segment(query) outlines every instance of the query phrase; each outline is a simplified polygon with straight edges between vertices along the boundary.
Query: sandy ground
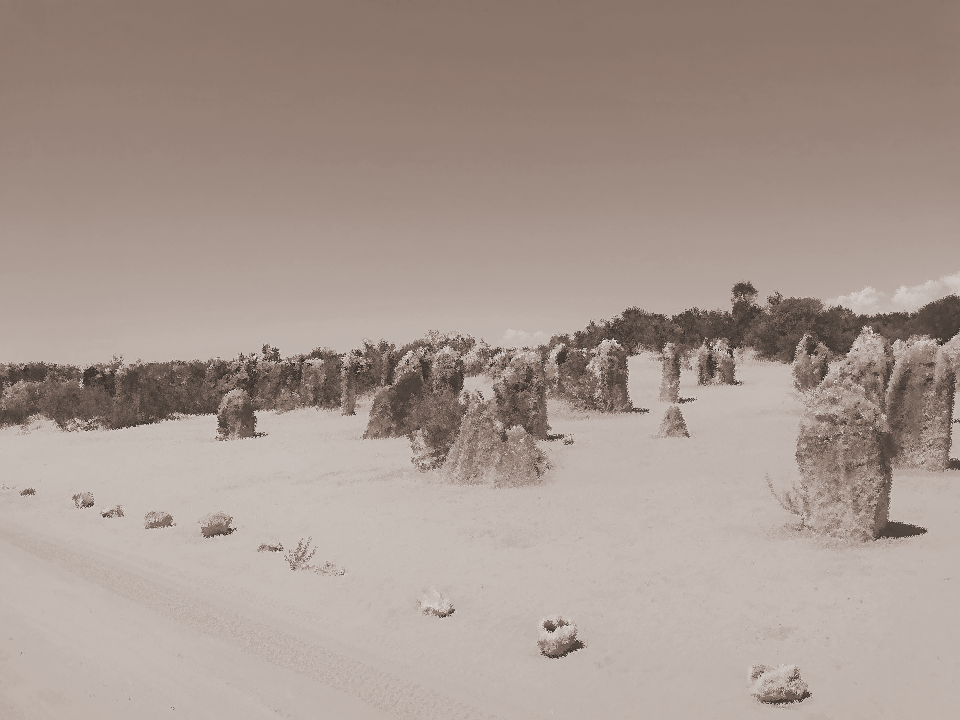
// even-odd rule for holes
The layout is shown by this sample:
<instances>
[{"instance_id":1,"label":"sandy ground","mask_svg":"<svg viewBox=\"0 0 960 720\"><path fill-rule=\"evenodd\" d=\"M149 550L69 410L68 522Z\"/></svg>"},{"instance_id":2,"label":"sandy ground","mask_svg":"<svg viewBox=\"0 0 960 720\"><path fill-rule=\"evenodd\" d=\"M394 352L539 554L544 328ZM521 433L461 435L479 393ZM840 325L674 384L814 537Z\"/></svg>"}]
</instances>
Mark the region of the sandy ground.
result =
<instances>
[{"instance_id":1,"label":"sandy ground","mask_svg":"<svg viewBox=\"0 0 960 720\"><path fill-rule=\"evenodd\" d=\"M0 431L0 621L0 716L7 718L207 718L223 712L237 718L608 718L665 717L953 718L960 665L960 473L896 472L890 514L900 536L858 546L831 545L799 533L765 487L764 472L781 486L791 481L799 410L787 366L746 361L738 370L743 386L698 388L685 370L680 395L697 399L682 406L691 439L652 439L667 405L658 402L659 366L649 355L631 360L631 398L651 413L610 416L574 412L550 402L552 431L575 434L576 444L544 443L554 466L540 485L517 489L451 486L413 469L405 440L362 441L370 400L360 403L356 418L319 410L257 415L263 438L217 443L212 415L110 432ZM759 705L746 693L746 670L751 663L797 663L813 696L783 709ZM575 620L585 647L558 660L540 656L535 643L538 619L556 611ZM341 578L290 571L281 554L256 553L259 543L276 538L288 549L309 535L319 549L313 562L334 561L348 570ZM423 617L414 609L417 593L432 584L450 596L457 611L446 619ZM196 520L215 509L234 515L237 533L203 540ZM77 510L70 495L93 491L98 507L121 502L127 516L104 520L95 509ZM172 512L176 526L146 531L141 518L150 510ZM30 485L38 491L32 498L17 493Z\"/></svg>"}]
</instances>

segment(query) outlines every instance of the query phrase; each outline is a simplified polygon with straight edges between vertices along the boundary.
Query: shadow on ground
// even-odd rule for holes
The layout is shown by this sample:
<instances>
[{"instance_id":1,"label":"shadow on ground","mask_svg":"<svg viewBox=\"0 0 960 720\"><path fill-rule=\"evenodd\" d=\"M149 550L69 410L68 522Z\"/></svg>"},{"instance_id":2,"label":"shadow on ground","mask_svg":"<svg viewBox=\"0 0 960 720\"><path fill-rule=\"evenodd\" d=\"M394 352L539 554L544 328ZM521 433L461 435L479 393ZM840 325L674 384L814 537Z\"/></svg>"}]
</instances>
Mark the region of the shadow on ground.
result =
<instances>
[{"instance_id":1,"label":"shadow on ground","mask_svg":"<svg viewBox=\"0 0 960 720\"><path fill-rule=\"evenodd\" d=\"M955 458L951 458L948 462L947 467L948 470L960 470L960 459Z\"/></svg>"},{"instance_id":2,"label":"shadow on ground","mask_svg":"<svg viewBox=\"0 0 960 720\"><path fill-rule=\"evenodd\" d=\"M880 535L880 538L899 538L910 537L920 535L927 533L927 529L922 527L906 523L891 521L886 526Z\"/></svg>"}]
</instances>

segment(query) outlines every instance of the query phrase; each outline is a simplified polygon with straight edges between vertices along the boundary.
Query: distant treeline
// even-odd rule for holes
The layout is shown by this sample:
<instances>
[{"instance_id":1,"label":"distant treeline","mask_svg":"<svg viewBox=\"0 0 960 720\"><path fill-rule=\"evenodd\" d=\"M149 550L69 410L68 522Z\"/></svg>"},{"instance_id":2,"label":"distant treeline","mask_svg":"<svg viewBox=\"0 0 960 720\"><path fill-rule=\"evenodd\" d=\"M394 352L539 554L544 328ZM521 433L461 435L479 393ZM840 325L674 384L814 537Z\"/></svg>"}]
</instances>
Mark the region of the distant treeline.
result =
<instances>
[{"instance_id":1,"label":"distant treeline","mask_svg":"<svg viewBox=\"0 0 960 720\"><path fill-rule=\"evenodd\" d=\"M0 426L26 423L32 416L45 415L63 429L120 428L155 422L175 416L216 412L224 395L236 387L248 391L257 409L284 411L301 407L338 408L341 400L341 376L346 356L321 347L308 354L282 358L278 349L266 344L259 353L241 354L235 359L124 363L122 358L85 367L38 362L0 365ZM545 359L556 344L594 350L603 340L614 339L631 355L642 350L659 351L669 341L689 350L705 342L726 337L731 347L753 347L762 358L791 363L799 340L808 333L838 355L846 353L865 324L891 341L924 334L943 342L960 332L960 297L952 295L931 303L913 313L896 313L866 316L841 307L825 308L817 298L784 298L777 292L762 306L757 303L757 292L750 282L740 282L733 286L731 311L689 309L671 317L631 307L612 320L595 322L572 334L556 335L538 350ZM435 352L447 344L470 358L467 372L481 372L501 349L464 335L434 332L400 347L386 341L368 342L350 352L359 395L391 382L393 369L406 352L423 347Z\"/></svg>"},{"instance_id":2,"label":"distant treeline","mask_svg":"<svg viewBox=\"0 0 960 720\"><path fill-rule=\"evenodd\" d=\"M697 347L706 340L726 338L732 348L748 347L754 349L761 358L791 363L797 346L804 334L809 334L837 354L846 354L863 327L868 325L891 342L919 335L928 335L942 343L956 335L960 329L960 296L951 295L930 303L912 313L899 312L886 314L862 315L842 307L825 308L823 302L816 298L784 298L779 292L769 296L765 305L757 304L757 292L751 282L743 281L733 286L731 310L704 310L694 307L671 317L630 307L614 318L597 323L592 320L585 329L569 334L554 335L550 340L549 349L560 343L579 348L595 348L602 340L613 339L633 354L642 349L658 351L669 341L687 349Z\"/></svg>"}]
</instances>

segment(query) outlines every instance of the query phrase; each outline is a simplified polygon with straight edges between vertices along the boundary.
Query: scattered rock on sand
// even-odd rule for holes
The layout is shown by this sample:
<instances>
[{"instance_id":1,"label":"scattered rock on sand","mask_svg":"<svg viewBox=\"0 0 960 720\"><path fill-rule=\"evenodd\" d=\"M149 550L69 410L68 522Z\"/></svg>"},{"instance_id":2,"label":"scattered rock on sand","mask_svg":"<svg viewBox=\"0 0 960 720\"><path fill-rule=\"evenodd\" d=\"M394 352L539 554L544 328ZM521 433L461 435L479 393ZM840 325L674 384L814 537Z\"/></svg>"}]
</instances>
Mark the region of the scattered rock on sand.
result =
<instances>
[{"instance_id":1,"label":"scattered rock on sand","mask_svg":"<svg viewBox=\"0 0 960 720\"><path fill-rule=\"evenodd\" d=\"M777 666L755 665L749 671L750 692L759 702L774 703L795 702L803 699L809 695L807 684L801 680L799 668L794 665L781 665Z\"/></svg>"},{"instance_id":2,"label":"scattered rock on sand","mask_svg":"<svg viewBox=\"0 0 960 720\"><path fill-rule=\"evenodd\" d=\"M35 495L36 493L35 489L31 487L32 488L26 488L19 493L22 496L26 496Z\"/></svg>"},{"instance_id":3,"label":"scattered rock on sand","mask_svg":"<svg viewBox=\"0 0 960 720\"><path fill-rule=\"evenodd\" d=\"M160 511L151 511L144 516L144 528L147 529L169 527L173 525L173 517L168 513Z\"/></svg>"},{"instance_id":4,"label":"scattered rock on sand","mask_svg":"<svg viewBox=\"0 0 960 720\"><path fill-rule=\"evenodd\" d=\"M273 541L266 543L262 543L258 548L258 552L279 552L283 550L282 542L277 541Z\"/></svg>"},{"instance_id":5,"label":"scattered rock on sand","mask_svg":"<svg viewBox=\"0 0 960 720\"><path fill-rule=\"evenodd\" d=\"M100 513L103 518L112 518L123 517L124 513L121 505L117 504L117 505L101 508Z\"/></svg>"},{"instance_id":6,"label":"scattered rock on sand","mask_svg":"<svg viewBox=\"0 0 960 720\"><path fill-rule=\"evenodd\" d=\"M215 512L205 516L198 521L201 526L200 530L204 537L207 538L218 535L226 535L231 533L236 529L230 527L233 518L225 513L221 512Z\"/></svg>"},{"instance_id":7,"label":"scattered rock on sand","mask_svg":"<svg viewBox=\"0 0 960 720\"><path fill-rule=\"evenodd\" d=\"M540 620L538 646L542 654L551 657L561 657L577 645L577 626L569 620L559 615L552 615Z\"/></svg>"},{"instance_id":8,"label":"scattered rock on sand","mask_svg":"<svg viewBox=\"0 0 960 720\"><path fill-rule=\"evenodd\" d=\"M431 587L424 590L417 600L418 609L425 615L434 615L438 617L446 617L454 612L454 608L450 600L434 587Z\"/></svg>"},{"instance_id":9,"label":"scattered rock on sand","mask_svg":"<svg viewBox=\"0 0 960 720\"><path fill-rule=\"evenodd\" d=\"M673 404L666 412L660 426L657 438L674 437L690 437L684 419L678 406Z\"/></svg>"},{"instance_id":10,"label":"scattered rock on sand","mask_svg":"<svg viewBox=\"0 0 960 720\"><path fill-rule=\"evenodd\" d=\"M81 508L92 507L94 504L94 497L92 493L88 492L74 494L72 498L77 508Z\"/></svg>"}]
</instances>

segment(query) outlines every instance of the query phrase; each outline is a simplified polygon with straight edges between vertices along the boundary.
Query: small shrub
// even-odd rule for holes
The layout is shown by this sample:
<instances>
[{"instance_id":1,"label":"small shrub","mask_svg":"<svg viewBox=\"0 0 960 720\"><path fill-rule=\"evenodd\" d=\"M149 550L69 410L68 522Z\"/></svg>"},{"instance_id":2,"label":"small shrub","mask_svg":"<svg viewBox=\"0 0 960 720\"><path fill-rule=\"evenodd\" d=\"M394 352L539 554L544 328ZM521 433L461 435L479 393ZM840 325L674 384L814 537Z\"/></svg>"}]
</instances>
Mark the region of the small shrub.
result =
<instances>
[{"instance_id":1,"label":"small shrub","mask_svg":"<svg viewBox=\"0 0 960 720\"><path fill-rule=\"evenodd\" d=\"M311 569L309 562L316 552L316 548L309 550L309 546L312 540L312 536L305 541L302 539L299 541L296 549L287 553L284 558L288 563L291 569L295 571Z\"/></svg>"},{"instance_id":2,"label":"small shrub","mask_svg":"<svg viewBox=\"0 0 960 720\"><path fill-rule=\"evenodd\" d=\"M806 491L802 484L794 483L791 489L779 493L774 489L770 476L766 474L765 478L771 493L780 505L788 512L799 517L801 522L799 528L802 530L806 521L807 513L808 512Z\"/></svg>"},{"instance_id":3,"label":"small shrub","mask_svg":"<svg viewBox=\"0 0 960 720\"><path fill-rule=\"evenodd\" d=\"M94 497L92 493L88 492L84 492L73 495L72 498L77 508L83 508L92 507L94 504Z\"/></svg>"},{"instance_id":4,"label":"small shrub","mask_svg":"<svg viewBox=\"0 0 960 720\"><path fill-rule=\"evenodd\" d=\"M345 569L330 561L326 561L321 566L313 566L312 569L316 574L325 575L341 576L345 574Z\"/></svg>"}]
</instances>

